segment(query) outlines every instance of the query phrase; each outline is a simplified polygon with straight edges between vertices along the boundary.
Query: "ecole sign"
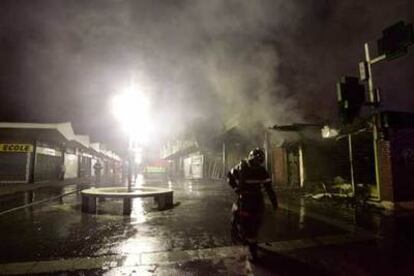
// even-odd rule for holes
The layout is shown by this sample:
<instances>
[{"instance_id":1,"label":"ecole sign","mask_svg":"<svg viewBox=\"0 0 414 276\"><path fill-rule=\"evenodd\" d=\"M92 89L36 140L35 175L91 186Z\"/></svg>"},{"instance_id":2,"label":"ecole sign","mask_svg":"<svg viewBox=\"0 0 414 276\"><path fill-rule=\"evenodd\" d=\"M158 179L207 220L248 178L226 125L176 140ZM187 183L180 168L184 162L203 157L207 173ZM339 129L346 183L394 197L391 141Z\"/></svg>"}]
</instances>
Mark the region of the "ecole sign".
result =
<instances>
[{"instance_id":1,"label":"ecole sign","mask_svg":"<svg viewBox=\"0 0 414 276\"><path fill-rule=\"evenodd\" d=\"M0 144L0 152L32 152L33 150L33 146L29 144Z\"/></svg>"}]
</instances>

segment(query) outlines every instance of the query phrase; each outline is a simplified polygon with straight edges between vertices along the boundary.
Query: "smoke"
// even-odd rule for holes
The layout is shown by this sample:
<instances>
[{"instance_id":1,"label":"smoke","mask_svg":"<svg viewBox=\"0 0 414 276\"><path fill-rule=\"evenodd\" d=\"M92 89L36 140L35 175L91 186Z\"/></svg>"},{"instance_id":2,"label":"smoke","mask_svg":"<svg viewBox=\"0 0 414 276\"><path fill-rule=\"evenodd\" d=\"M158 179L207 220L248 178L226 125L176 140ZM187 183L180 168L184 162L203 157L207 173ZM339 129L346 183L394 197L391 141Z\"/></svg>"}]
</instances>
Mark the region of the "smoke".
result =
<instances>
[{"instance_id":1,"label":"smoke","mask_svg":"<svg viewBox=\"0 0 414 276\"><path fill-rule=\"evenodd\" d=\"M168 105L167 112L177 117L175 121L185 125L199 119L208 120L219 128L229 119L238 115L243 123L248 125L260 122L266 124L276 122L281 123L300 119L300 113L295 106L295 100L287 95L286 89L278 80L278 71L279 59L274 39L277 32L286 33L295 28L291 18L299 18L298 10L292 3L288 4L283 1L263 1L256 3L241 1L218 1L183 1L180 5L170 7L163 15L163 20L150 27L155 36L146 36L145 41L151 45L159 45L154 48L160 58L155 64L162 64L162 69L158 68L170 81L163 96ZM173 123L175 128L180 127Z\"/></svg>"},{"instance_id":2,"label":"smoke","mask_svg":"<svg viewBox=\"0 0 414 276\"><path fill-rule=\"evenodd\" d=\"M413 19L409 10L410 0L382 1L303 1L263 0L259 1L219 0L134 1L130 0L41 0L27 1L3 0L0 5L0 53L5 52L2 66L1 93L12 92L7 95L1 117L9 119L43 121L72 121L79 132L96 134L93 138L108 142L121 140L122 134L110 109L110 98L133 78L152 99L154 112L153 118L160 129L159 136L167 136L199 121L207 121L210 128L219 130L226 121L238 115L245 125L268 125L320 120L331 116L335 107L335 83L339 76L353 72L362 54L362 43L374 37L384 26L397 19ZM11 106L23 113L10 115Z\"/></svg>"}]
</instances>

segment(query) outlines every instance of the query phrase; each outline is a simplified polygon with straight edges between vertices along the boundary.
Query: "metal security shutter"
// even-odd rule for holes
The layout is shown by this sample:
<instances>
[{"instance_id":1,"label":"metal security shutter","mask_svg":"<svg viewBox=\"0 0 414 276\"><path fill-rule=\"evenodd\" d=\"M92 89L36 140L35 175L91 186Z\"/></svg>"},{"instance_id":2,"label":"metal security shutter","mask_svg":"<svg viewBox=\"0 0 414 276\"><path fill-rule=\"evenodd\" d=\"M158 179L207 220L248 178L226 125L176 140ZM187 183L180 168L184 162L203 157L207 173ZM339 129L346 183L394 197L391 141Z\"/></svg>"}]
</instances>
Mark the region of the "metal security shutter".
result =
<instances>
[{"instance_id":1,"label":"metal security shutter","mask_svg":"<svg viewBox=\"0 0 414 276\"><path fill-rule=\"evenodd\" d=\"M80 166L79 177L86 177L91 176L91 158L89 157L84 156L80 156Z\"/></svg>"},{"instance_id":2,"label":"metal security shutter","mask_svg":"<svg viewBox=\"0 0 414 276\"><path fill-rule=\"evenodd\" d=\"M58 179L60 166L61 158L60 156L54 156L41 154L37 154L36 160L35 177L35 181L56 180Z\"/></svg>"},{"instance_id":3,"label":"metal security shutter","mask_svg":"<svg viewBox=\"0 0 414 276\"><path fill-rule=\"evenodd\" d=\"M22 152L0 152L0 183L27 183L29 179L30 159L30 153Z\"/></svg>"}]
</instances>

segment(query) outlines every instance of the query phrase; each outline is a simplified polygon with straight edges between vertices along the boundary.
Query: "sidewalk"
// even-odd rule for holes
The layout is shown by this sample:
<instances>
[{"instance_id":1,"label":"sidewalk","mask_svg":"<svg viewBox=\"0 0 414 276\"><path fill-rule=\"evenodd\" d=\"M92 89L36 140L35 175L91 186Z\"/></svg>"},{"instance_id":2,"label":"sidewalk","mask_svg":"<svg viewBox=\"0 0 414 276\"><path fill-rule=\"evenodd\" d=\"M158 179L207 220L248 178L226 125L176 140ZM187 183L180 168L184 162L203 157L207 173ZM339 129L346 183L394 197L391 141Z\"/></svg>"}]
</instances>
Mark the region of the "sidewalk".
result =
<instances>
[{"instance_id":1,"label":"sidewalk","mask_svg":"<svg viewBox=\"0 0 414 276\"><path fill-rule=\"evenodd\" d=\"M157 211L152 200L137 200L134 205L134 212L128 217L122 216L122 204L115 200L102 202L96 215L81 213L80 206L81 197L76 193L63 197L62 201L56 201L33 208L27 208L6 214L0 218L0 227L3 231L0 236L0 274L39 273L43 275L61 275L65 273L72 275L262 275L383 275L408 274L414 267L411 262L414 257L414 220L410 217L397 217L365 212L361 214L354 209L344 209L337 206L306 201L297 196L289 197L280 194L280 209L275 212L270 208L266 208L260 239L261 261L252 264L246 260L246 247L232 246L229 228L230 210L234 197L232 191L223 183L209 181L205 183L188 181L175 183L158 183L163 187L171 186L174 191L174 199L178 204L171 210ZM106 185L114 185L109 180Z\"/></svg>"},{"instance_id":2,"label":"sidewalk","mask_svg":"<svg viewBox=\"0 0 414 276\"><path fill-rule=\"evenodd\" d=\"M414 217L412 213L388 213L371 207L363 208L347 207L343 205L339 205L334 202L325 202L306 200L299 196L295 198L282 198L280 205L281 209L287 209L305 218L311 218L330 225L346 230L346 234L327 236L317 236L304 239L264 243L259 245L263 256L262 261L253 267L254 275L267 275L271 272L277 271L281 275L297 275L301 274L312 275L411 275L414 268L412 261L414 257L414 239L412 235L414 228Z\"/></svg>"},{"instance_id":3,"label":"sidewalk","mask_svg":"<svg viewBox=\"0 0 414 276\"><path fill-rule=\"evenodd\" d=\"M0 274L14 275L29 274L36 274L40 273L50 275L62 275L62 271L70 271L79 275L178 275L253 275L251 266L247 261L247 248L239 246L231 246L226 247L221 247L204 249L167 252L152 252L136 254L132 253L125 255L91 257L87 258L77 258L31 262L27 262L0 264Z\"/></svg>"},{"instance_id":4,"label":"sidewalk","mask_svg":"<svg viewBox=\"0 0 414 276\"><path fill-rule=\"evenodd\" d=\"M85 187L92 186L96 185L95 181L95 177L91 176L90 177L86 177L69 179L61 180L41 181L33 183L23 183L25 184L18 183L14 183L0 184L0 196L8 195L20 192L24 192L33 191L41 188L54 187L63 187L71 185L78 185L82 187L85 186ZM115 178L115 176L102 176L100 186L120 186L120 180Z\"/></svg>"},{"instance_id":5,"label":"sidewalk","mask_svg":"<svg viewBox=\"0 0 414 276\"><path fill-rule=\"evenodd\" d=\"M97 185L96 181L94 177L85 177L79 178L61 180L45 181L20 184L16 183L0 184L0 215L20 209L54 200L61 200L62 197L79 191L86 188ZM121 184L121 180L116 178L116 176L104 176L98 185L103 187L108 186L118 186Z\"/></svg>"},{"instance_id":6,"label":"sidewalk","mask_svg":"<svg viewBox=\"0 0 414 276\"><path fill-rule=\"evenodd\" d=\"M90 185L94 179L91 177L87 177L83 178L67 179L63 180L44 181L32 183L23 183L25 184L16 183L0 184L0 196L8 195L20 192L34 191L40 188L51 187L64 187L70 185Z\"/></svg>"}]
</instances>

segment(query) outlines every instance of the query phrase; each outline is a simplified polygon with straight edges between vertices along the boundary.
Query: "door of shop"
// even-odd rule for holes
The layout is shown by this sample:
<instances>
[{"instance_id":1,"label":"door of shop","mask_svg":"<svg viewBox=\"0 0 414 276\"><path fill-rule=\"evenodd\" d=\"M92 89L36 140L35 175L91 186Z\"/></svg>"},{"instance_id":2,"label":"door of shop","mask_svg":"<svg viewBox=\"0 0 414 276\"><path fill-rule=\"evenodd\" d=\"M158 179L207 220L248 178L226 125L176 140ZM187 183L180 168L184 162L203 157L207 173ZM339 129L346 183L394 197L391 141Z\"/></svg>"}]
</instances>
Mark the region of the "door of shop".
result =
<instances>
[{"instance_id":1,"label":"door of shop","mask_svg":"<svg viewBox=\"0 0 414 276\"><path fill-rule=\"evenodd\" d=\"M288 178L288 187L292 188L299 187L300 187L300 167L299 154L299 150L298 146L292 146L287 148Z\"/></svg>"}]
</instances>

